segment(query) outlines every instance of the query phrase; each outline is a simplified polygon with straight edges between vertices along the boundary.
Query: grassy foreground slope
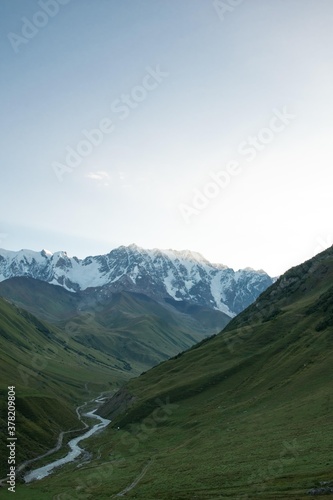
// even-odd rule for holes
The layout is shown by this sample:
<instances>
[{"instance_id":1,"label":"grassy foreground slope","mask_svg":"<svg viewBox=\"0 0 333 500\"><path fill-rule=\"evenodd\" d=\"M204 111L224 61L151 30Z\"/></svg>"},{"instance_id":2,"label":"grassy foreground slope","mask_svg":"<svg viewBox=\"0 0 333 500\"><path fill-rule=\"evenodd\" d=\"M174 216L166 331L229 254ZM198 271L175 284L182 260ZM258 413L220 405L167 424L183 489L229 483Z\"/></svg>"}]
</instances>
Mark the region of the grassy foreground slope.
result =
<instances>
[{"instance_id":1,"label":"grassy foreground slope","mask_svg":"<svg viewBox=\"0 0 333 500\"><path fill-rule=\"evenodd\" d=\"M101 392L114 389L128 379L128 374L117 360L92 348L88 349L69 337L66 333L41 321L27 311L17 308L0 297L0 415L1 445L0 478L5 477L7 470L7 452L6 448L7 428L7 386L16 386L16 418L18 446L17 451L17 463L36 456L54 446L60 431L79 427L75 409L76 405L91 398Z\"/></svg>"},{"instance_id":2,"label":"grassy foreground slope","mask_svg":"<svg viewBox=\"0 0 333 500\"><path fill-rule=\"evenodd\" d=\"M46 479L18 489L16 498L72 500L81 498L90 499L129 498L146 500L217 499L307 499L310 488L317 488L320 482L333 481L332 389L333 361L333 247L302 265L288 271L251 306L231 322L222 333L202 343L183 354L163 363L137 378L133 379L103 407L101 414L113 418L113 423L100 435L84 443L92 453L92 461L78 469L75 464Z\"/></svg>"}]
</instances>

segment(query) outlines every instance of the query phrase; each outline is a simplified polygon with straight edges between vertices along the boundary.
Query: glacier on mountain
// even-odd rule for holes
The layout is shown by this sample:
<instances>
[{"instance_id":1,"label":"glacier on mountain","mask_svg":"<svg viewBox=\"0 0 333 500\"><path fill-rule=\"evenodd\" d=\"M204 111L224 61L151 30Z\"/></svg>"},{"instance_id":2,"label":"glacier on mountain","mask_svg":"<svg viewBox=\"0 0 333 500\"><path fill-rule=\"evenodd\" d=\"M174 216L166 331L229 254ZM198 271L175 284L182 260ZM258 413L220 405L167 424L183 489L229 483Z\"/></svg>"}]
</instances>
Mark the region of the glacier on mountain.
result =
<instances>
[{"instance_id":1,"label":"glacier on mountain","mask_svg":"<svg viewBox=\"0 0 333 500\"><path fill-rule=\"evenodd\" d=\"M222 311L232 317L240 312L257 298L273 281L263 270L258 271L248 268L236 271L221 264L212 264L199 253L187 250L161 250L157 249L147 250L133 244L127 247L122 246L105 255L91 256L81 259L69 257L65 251L53 252L45 250L38 252L23 249L19 251L0 250L0 281L17 276L27 276L61 286L74 293L91 287L106 287L111 291L127 290L146 294L156 299L172 298L177 301L183 300L198 305L202 305Z\"/></svg>"}]
</instances>

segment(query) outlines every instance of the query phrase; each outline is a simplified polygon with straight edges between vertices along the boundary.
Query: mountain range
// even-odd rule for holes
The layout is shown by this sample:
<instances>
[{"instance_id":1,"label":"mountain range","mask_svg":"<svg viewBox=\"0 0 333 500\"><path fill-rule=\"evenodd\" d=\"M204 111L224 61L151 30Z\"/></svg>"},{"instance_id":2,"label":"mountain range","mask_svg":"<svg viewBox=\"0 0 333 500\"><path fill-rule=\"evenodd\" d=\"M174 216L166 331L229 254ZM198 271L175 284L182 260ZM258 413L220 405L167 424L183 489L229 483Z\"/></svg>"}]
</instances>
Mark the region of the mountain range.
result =
<instances>
[{"instance_id":1,"label":"mountain range","mask_svg":"<svg viewBox=\"0 0 333 500\"><path fill-rule=\"evenodd\" d=\"M232 317L242 311L256 299L258 295L275 281L262 270L256 271L250 268L243 269L236 271L222 264L212 264L197 252L155 249L151 250L143 249L133 244L127 247L122 246L105 255L91 256L81 259L68 256L66 252L51 253L45 250L38 252L27 250L15 251L0 250L0 281L19 276L26 276L60 286L71 292L83 291L88 288L105 287L106 293L125 291L142 293L156 300L181 301L218 310Z\"/></svg>"},{"instance_id":2,"label":"mountain range","mask_svg":"<svg viewBox=\"0 0 333 500\"><path fill-rule=\"evenodd\" d=\"M18 461L34 457L53 446L60 431L76 429L75 406L102 392L116 391L97 411L113 422L100 434L84 442L87 460L69 465L42 481L17 486L17 498L97 498L104 499L123 496L145 500L234 499L240 500L252 498L305 500L309 495L328 494L333 489L331 455L333 445L331 434L333 359L333 247L306 262L289 270L242 312L232 319L220 310L157 294L153 298L137 290L115 290L105 285L70 291L63 287L27 275L8 278L0 284L0 364L3 376L0 381L0 427L6 430L6 393L8 385L16 385L19 446ZM1 454L0 471L6 473L5 440ZM208 331L216 329L220 321L225 323L220 333L204 338Z\"/></svg>"},{"instance_id":3,"label":"mountain range","mask_svg":"<svg viewBox=\"0 0 333 500\"><path fill-rule=\"evenodd\" d=\"M130 378L134 377L163 361L178 354L224 328L238 310L244 308L273 282L265 272L247 269L236 272L222 265L213 265L196 252L147 250L132 245L111 251L108 255L79 259L75 257L69 258L65 252L56 252L22 250L18 252L0 250L0 361L3 376L0 381L0 391L5 395L6 383L16 384L19 393L17 415L22 423L20 439L24 444L20 451L19 460L32 458L49 447L61 425L61 412L55 411L58 404L63 405L66 415L63 430L75 422L75 408L70 406L103 389L114 390ZM40 410L45 406L57 417L48 421L46 413ZM0 462L0 471L5 471L5 464ZM47 427L51 433L46 440ZM1 428L6 423L0 419ZM36 430L31 434L31 426Z\"/></svg>"}]
</instances>

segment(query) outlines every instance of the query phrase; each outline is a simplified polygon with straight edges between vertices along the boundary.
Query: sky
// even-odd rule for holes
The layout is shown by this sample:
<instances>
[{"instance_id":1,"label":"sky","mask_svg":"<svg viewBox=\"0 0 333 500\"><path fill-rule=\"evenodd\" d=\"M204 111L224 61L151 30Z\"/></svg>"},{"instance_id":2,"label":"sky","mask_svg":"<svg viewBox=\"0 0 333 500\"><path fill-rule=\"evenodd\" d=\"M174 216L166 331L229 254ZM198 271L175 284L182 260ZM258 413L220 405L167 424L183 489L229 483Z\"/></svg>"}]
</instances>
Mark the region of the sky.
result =
<instances>
[{"instance_id":1,"label":"sky","mask_svg":"<svg viewBox=\"0 0 333 500\"><path fill-rule=\"evenodd\" d=\"M212 262L225 264L235 269L252 267L276 276L333 244L332 214L333 58L333 2L329 0L4 0L0 3L1 149L0 247L11 250L30 249L66 250L69 255L81 257L108 253L112 248L133 243L145 248L188 249L199 252Z\"/></svg>"}]
</instances>

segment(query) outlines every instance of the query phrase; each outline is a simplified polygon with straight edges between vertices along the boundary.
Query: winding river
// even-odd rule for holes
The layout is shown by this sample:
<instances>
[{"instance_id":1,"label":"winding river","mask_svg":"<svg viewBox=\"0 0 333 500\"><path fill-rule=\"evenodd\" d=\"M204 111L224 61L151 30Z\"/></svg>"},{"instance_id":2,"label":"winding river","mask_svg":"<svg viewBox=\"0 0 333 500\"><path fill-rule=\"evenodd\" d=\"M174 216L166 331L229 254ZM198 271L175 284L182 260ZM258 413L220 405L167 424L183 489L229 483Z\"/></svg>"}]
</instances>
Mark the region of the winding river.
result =
<instances>
[{"instance_id":1,"label":"winding river","mask_svg":"<svg viewBox=\"0 0 333 500\"><path fill-rule=\"evenodd\" d=\"M86 432L82 435L75 438L69 441L68 444L71 450L66 456L37 469L31 471L27 473L24 477L24 481L28 483L35 480L39 480L49 475L56 468L73 461L84 451L78 444L81 441L91 436L95 433L106 427L110 422L110 420L101 417L95 414L96 409L89 412L84 415L91 418L99 419L99 423L96 424Z\"/></svg>"}]
</instances>

